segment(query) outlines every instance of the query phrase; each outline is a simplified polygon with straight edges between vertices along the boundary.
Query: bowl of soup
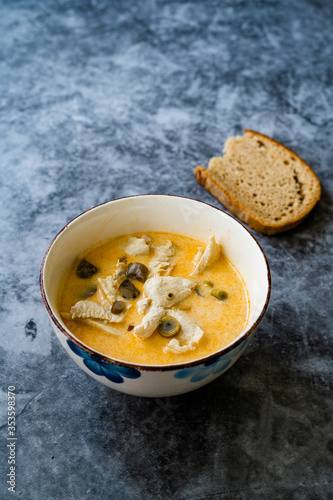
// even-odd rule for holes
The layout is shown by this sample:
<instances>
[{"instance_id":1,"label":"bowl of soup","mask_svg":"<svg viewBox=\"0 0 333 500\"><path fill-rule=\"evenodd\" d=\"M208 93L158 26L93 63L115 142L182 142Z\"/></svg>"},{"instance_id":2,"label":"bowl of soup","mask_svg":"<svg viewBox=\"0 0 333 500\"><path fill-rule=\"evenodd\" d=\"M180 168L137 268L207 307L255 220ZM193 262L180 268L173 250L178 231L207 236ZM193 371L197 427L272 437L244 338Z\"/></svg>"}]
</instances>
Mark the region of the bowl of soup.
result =
<instances>
[{"instance_id":1,"label":"bowl of soup","mask_svg":"<svg viewBox=\"0 0 333 500\"><path fill-rule=\"evenodd\" d=\"M258 242L244 226L226 212L197 200L167 195L141 195L114 200L92 208L72 220L55 237L45 253L41 267L40 282L42 297L53 328L60 342L71 358L90 376L109 387L133 395L151 397L172 396L192 391L209 383L231 368L248 346L266 310L270 295L270 272L266 257Z\"/></svg>"}]
</instances>

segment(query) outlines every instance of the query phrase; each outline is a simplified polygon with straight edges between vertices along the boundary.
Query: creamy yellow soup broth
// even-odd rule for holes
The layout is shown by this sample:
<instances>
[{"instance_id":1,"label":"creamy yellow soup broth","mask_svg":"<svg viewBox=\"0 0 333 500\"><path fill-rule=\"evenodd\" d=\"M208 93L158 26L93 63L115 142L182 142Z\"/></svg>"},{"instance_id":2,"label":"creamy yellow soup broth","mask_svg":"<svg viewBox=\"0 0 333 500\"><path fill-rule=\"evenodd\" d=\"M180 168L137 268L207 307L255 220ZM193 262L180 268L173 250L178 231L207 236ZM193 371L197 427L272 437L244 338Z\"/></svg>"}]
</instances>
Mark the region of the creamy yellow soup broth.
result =
<instances>
[{"instance_id":1,"label":"creamy yellow soup broth","mask_svg":"<svg viewBox=\"0 0 333 500\"><path fill-rule=\"evenodd\" d=\"M249 311L249 302L246 287L240 274L224 255L221 248L216 258L192 274L209 243L174 234L154 232L122 236L111 240L87 254L84 259L89 263L87 277L78 276L79 259L75 264L64 284L59 300L59 306L64 322L70 331L81 341L95 350L114 358L139 364L159 365L185 362L203 357L220 349L232 342L246 327ZM166 349L172 339L182 338L180 333L171 338L163 337L156 328L152 334L146 338L135 335L136 327L141 324L153 305L149 299L146 300L146 310L139 312L137 303L145 297L144 287L148 280L153 276L181 278L192 281L194 285L189 294L170 308L166 308L163 317L179 313L202 330L203 334L198 342L194 342L188 350L186 345L180 347L180 352ZM116 288L120 268L125 272L127 265L134 262L142 263L149 269L148 277L144 283L134 279L130 279L140 293L137 298L129 299L118 297L125 305L126 312L122 312L123 319L117 323L95 318L73 317L73 308L77 303L90 306L90 302L104 305L104 310L111 311L113 299L104 292L99 281L111 276ZM157 258L160 247L172 248L163 269L152 270L151 265ZM148 253L130 255L129 238L138 238L130 241L149 242ZM222 299L211 294L222 291L227 293L227 298L222 293ZM103 329L111 326L113 333ZM142 242L143 251L147 253L147 249ZM90 276L89 270L95 272ZM119 258L122 261L119 268ZM181 332L182 326L179 320Z\"/></svg>"}]
</instances>

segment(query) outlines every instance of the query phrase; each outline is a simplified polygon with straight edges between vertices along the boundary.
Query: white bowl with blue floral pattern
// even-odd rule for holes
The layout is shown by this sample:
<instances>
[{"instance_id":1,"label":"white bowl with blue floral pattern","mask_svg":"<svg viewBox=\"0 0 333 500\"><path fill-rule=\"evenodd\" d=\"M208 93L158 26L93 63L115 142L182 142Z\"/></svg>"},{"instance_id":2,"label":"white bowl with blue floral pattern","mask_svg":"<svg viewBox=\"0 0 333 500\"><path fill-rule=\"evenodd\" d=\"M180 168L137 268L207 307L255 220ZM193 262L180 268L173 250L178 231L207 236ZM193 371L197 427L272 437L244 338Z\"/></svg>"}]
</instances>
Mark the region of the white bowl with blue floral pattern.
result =
<instances>
[{"instance_id":1,"label":"white bowl with blue floral pattern","mask_svg":"<svg viewBox=\"0 0 333 500\"><path fill-rule=\"evenodd\" d=\"M111 201L88 210L71 221L56 235L46 252L41 266L40 283L43 300L55 332L63 347L80 368L89 375L110 388L133 395L151 397L159 397L176 395L192 391L214 380L230 368L242 354L251 341L268 305L270 293L270 273L267 261L263 251L258 243L248 230L232 216L208 204L187 198L167 195L141 195ZM99 244L109 239L141 231L157 231L174 233L205 241L213 234L222 245L224 253L240 272L246 284L249 295L250 309L249 319L246 329L230 344L224 348L203 358L189 362L169 365L139 365L112 358L94 350L77 339L66 327L61 318L57 304L58 292L62 277L67 274L77 256L82 255L91 248L94 243Z\"/></svg>"}]
</instances>

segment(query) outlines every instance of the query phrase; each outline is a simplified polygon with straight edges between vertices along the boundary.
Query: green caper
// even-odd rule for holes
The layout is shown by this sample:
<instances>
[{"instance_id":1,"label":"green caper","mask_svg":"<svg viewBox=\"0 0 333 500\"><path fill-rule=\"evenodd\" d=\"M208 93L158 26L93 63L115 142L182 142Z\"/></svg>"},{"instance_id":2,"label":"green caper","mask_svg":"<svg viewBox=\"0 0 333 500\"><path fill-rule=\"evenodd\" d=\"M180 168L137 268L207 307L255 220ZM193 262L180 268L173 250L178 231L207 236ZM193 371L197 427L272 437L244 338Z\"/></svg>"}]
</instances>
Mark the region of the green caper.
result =
<instances>
[{"instance_id":1,"label":"green caper","mask_svg":"<svg viewBox=\"0 0 333 500\"><path fill-rule=\"evenodd\" d=\"M119 273L119 275L117 275L117 280L115 282L115 287L117 288L121 287L120 286L127 278L125 274L126 273Z\"/></svg>"},{"instance_id":2,"label":"green caper","mask_svg":"<svg viewBox=\"0 0 333 500\"><path fill-rule=\"evenodd\" d=\"M159 333L164 337L172 337L178 334L181 328L177 319L171 316L164 316L160 321L158 328Z\"/></svg>"},{"instance_id":3,"label":"green caper","mask_svg":"<svg viewBox=\"0 0 333 500\"><path fill-rule=\"evenodd\" d=\"M119 271L116 275L117 280L119 278L121 277L119 276L126 276L126 273L123 271Z\"/></svg>"},{"instance_id":4,"label":"green caper","mask_svg":"<svg viewBox=\"0 0 333 500\"><path fill-rule=\"evenodd\" d=\"M114 314L120 314L123 310L125 306L125 303L122 301L118 301L118 300L112 305L111 309L111 313Z\"/></svg>"},{"instance_id":5,"label":"green caper","mask_svg":"<svg viewBox=\"0 0 333 500\"><path fill-rule=\"evenodd\" d=\"M180 305L179 308L180 310L187 311L191 310L191 306L187 305Z\"/></svg>"},{"instance_id":6,"label":"green caper","mask_svg":"<svg viewBox=\"0 0 333 500\"><path fill-rule=\"evenodd\" d=\"M89 278L98 272L98 268L83 258L76 269L76 274L79 278L83 279L87 279Z\"/></svg>"},{"instance_id":7,"label":"green caper","mask_svg":"<svg viewBox=\"0 0 333 500\"><path fill-rule=\"evenodd\" d=\"M168 292L167 299L168 300L172 300L174 298L174 294L170 292L169 294Z\"/></svg>"},{"instance_id":8,"label":"green caper","mask_svg":"<svg viewBox=\"0 0 333 500\"><path fill-rule=\"evenodd\" d=\"M213 288L213 283L211 281L207 280L203 282L205 283L204 284L210 287L211 288Z\"/></svg>"},{"instance_id":9,"label":"green caper","mask_svg":"<svg viewBox=\"0 0 333 500\"><path fill-rule=\"evenodd\" d=\"M226 291L222 290L212 290L210 293L212 296L220 300L224 300L227 299L228 295L228 293Z\"/></svg>"}]
</instances>

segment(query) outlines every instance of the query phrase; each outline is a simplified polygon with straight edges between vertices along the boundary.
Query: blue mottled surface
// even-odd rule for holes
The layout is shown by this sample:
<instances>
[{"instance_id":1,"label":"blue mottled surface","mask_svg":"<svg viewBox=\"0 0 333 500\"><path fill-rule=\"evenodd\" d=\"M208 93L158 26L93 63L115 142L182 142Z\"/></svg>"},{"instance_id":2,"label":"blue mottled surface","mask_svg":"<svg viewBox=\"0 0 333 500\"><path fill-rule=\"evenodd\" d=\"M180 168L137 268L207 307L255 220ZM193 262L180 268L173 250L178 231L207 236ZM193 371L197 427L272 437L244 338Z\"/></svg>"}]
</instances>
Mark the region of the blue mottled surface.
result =
<instances>
[{"instance_id":1,"label":"blue mottled surface","mask_svg":"<svg viewBox=\"0 0 333 500\"><path fill-rule=\"evenodd\" d=\"M204 2L47 0L41 2L8 0L0 2L0 73L1 263L3 275L1 287L1 421L0 498L12 498L5 483L8 470L6 455L6 390L9 384L17 387L17 497L27 500L127 499L132 500L326 499L333 498L332 325L333 69L333 3L322 0L267 1L215 0ZM247 128L258 129L291 147L313 167L323 186L322 200L304 223L290 232L275 237L257 236L271 265L273 288L269 309L251 346L237 364L217 381L196 392L176 398L146 400L111 391L88 377L69 359L53 333L40 297L38 281L40 261L52 237L67 221L91 206L118 197L141 193L170 193L193 197L219 206L218 202L196 182L191 169L219 153L226 138Z\"/></svg>"}]
</instances>

